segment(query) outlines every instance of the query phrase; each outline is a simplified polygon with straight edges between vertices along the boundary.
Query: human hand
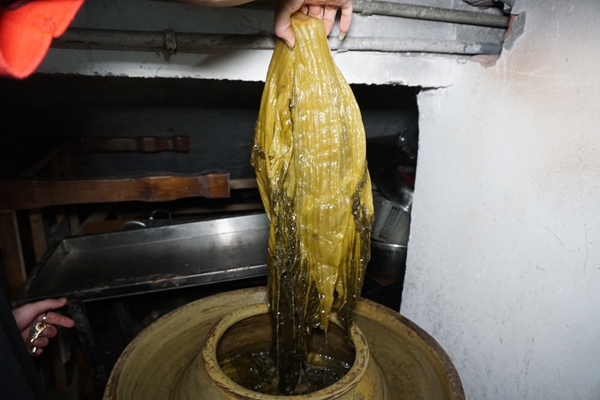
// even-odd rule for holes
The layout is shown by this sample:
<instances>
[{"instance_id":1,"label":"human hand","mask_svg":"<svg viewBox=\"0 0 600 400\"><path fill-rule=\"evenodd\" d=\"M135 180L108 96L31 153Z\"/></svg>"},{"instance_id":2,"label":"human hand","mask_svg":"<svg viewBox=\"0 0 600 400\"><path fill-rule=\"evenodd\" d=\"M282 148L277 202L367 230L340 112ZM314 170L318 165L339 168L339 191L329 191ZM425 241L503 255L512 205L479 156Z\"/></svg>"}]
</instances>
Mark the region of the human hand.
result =
<instances>
[{"instance_id":1,"label":"human hand","mask_svg":"<svg viewBox=\"0 0 600 400\"><path fill-rule=\"evenodd\" d=\"M60 299L48 299L41 301L24 305L13 310L12 312L24 342L30 348L36 347L35 355L39 355L43 352L42 348L48 345L50 339L57 335L57 329L54 325L62 326L68 328L72 328L75 324L73 320L65 316L49 311L63 307L67 301L66 297ZM48 325L43 331L42 335L30 343L30 328L37 322L42 320L46 313L45 323Z\"/></svg>"},{"instance_id":2,"label":"human hand","mask_svg":"<svg viewBox=\"0 0 600 400\"><path fill-rule=\"evenodd\" d=\"M290 25L290 20L291 16L294 12L299 11L312 17L323 20L326 30L328 36L333 26L338 8L341 8L342 12L339 29L344 34L348 31L351 21L353 9L351 0L278 0L278 4L275 13L275 34L286 42L289 47L293 48L295 44L295 37Z\"/></svg>"}]
</instances>

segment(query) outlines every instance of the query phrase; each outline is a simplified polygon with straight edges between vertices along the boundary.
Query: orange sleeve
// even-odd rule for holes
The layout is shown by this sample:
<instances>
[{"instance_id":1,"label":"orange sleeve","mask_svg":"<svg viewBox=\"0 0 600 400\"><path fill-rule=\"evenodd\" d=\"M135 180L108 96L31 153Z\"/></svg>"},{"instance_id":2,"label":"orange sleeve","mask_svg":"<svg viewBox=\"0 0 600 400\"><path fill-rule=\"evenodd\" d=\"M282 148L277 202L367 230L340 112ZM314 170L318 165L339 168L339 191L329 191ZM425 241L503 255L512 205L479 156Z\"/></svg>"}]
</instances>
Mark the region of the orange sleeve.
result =
<instances>
[{"instance_id":1,"label":"orange sleeve","mask_svg":"<svg viewBox=\"0 0 600 400\"><path fill-rule=\"evenodd\" d=\"M21 79L32 74L42 61L49 48L53 38L61 35L69 25L82 4L84 0L35 0L14 10L7 11L0 16L0 75L9 76Z\"/></svg>"}]
</instances>

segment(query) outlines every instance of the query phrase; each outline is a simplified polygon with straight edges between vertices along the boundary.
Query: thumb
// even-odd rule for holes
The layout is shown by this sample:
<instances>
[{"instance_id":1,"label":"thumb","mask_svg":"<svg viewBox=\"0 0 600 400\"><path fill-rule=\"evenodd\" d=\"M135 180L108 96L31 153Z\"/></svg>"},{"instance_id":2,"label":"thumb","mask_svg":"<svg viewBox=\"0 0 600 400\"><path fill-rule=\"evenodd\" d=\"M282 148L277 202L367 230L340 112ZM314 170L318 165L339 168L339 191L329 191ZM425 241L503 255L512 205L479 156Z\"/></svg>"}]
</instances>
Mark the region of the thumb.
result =
<instances>
[{"instance_id":1,"label":"thumb","mask_svg":"<svg viewBox=\"0 0 600 400\"><path fill-rule=\"evenodd\" d=\"M285 1L279 1L275 11L275 19L274 28L275 34L285 42L289 48L293 48L295 44L295 36L291 26L291 16L300 9L302 8L303 0L289 0Z\"/></svg>"},{"instance_id":2,"label":"thumb","mask_svg":"<svg viewBox=\"0 0 600 400\"><path fill-rule=\"evenodd\" d=\"M290 15L278 15L275 20L275 34L284 41L289 48L293 48L295 44L295 36L290 24Z\"/></svg>"},{"instance_id":3,"label":"thumb","mask_svg":"<svg viewBox=\"0 0 600 400\"><path fill-rule=\"evenodd\" d=\"M293 31L291 28L287 28L283 33L281 37L289 48L293 49L295 45L295 36Z\"/></svg>"}]
</instances>

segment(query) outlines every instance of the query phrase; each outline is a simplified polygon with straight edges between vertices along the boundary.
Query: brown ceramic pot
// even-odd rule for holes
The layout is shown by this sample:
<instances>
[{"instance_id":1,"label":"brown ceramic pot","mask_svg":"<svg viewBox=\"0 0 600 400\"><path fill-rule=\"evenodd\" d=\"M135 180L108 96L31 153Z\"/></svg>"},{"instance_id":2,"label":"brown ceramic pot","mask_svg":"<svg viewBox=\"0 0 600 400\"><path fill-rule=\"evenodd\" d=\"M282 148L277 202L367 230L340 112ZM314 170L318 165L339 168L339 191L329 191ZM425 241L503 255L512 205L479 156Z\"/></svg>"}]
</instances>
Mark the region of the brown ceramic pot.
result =
<instances>
[{"instance_id":1,"label":"brown ceramic pot","mask_svg":"<svg viewBox=\"0 0 600 400\"><path fill-rule=\"evenodd\" d=\"M230 332L230 328L239 321L250 320L267 312L265 288L255 288L219 294L188 304L163 317L147 328L130 343L117 362L112 372L104 394L104 400L169 399L195 399L202 400L243 399L283 400L287 399L318 400L465 399L458 374L445 352L427 333L396 312L367 300L360 300L356 306L351 337L355 347L355 356L352 368L341 380L326 388L310 394L295 396L271 396L250 391L236 384L224 375L218 365L218 353L234 351L236 346L252 346L258 341L247 332L262 335L252 324L243 332ZM231 345L232 349L222 349Z\"/></svg>"}]
</instances>

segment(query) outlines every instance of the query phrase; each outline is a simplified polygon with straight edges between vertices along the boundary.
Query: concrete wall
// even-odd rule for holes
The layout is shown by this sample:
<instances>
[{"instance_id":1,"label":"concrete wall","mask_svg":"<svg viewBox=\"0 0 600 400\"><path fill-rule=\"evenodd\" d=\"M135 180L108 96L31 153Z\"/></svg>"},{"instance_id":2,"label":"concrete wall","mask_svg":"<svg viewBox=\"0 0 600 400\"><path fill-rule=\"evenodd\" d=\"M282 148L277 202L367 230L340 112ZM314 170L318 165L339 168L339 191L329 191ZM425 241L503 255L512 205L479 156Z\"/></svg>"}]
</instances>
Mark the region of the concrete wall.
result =
<instances>
[{"instance_id":1,"label":"concrete wall","mask_svg":"<svg viewBox=\"0 0 600 400\"><path fill-rule=\"evenodd\" d=\"M222 79L253 81L264 81L272 50L206 50L195 53L178 52L170 56L154 49L79 49L51 48L38 71L46 73L71 73L94 76L103 75L111 76ZM186 4L141 0L86 0L70 27L121 30L162 31L166 29L184 32L230 34L271 34L273 29L273 11L234 8L207 8ZM479 27L457 24L373 15L369 16L353 14L353 22L347 37L386 37L402 40L418 39L428 43L473 41L488 43L500 43L505 29ZM334 51L336 61L350 83L402 83L401 72L407 70L396 68L406 54L365 51ZM396 1L452 9L475 11L490 14L500 14L500 9L483 10L472 7L460 0L394 0ZM335 26L330 36L335 37L340 33ZM414 49L413 54L419 56L420 52Z\"/></svg>"},{"instance_id":2,"label":"concrete wall","mask_svg":"<svg viewBox=\"0 0 600 400\"><path fill-rule=\"evenodd\" d=\"M431 73L440 73L450 82L443 88L423 91L419 96L420 122L420 145L407 272L401 312L433 335L449 353L459 371L469 399L600 399L600 81L600 3L595 0L564 1L530 0L517 2L513 13L526 13L525 31L510 51L506 51L494 67L485 68L474 63L447 65L446 71L432 67Z\"/></svg>"}]
</instances>

